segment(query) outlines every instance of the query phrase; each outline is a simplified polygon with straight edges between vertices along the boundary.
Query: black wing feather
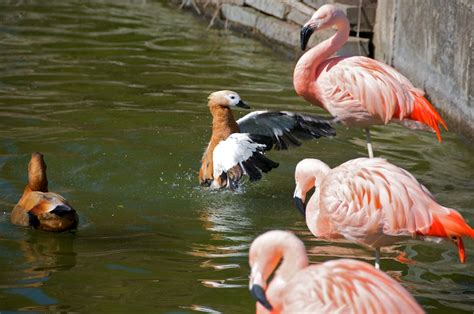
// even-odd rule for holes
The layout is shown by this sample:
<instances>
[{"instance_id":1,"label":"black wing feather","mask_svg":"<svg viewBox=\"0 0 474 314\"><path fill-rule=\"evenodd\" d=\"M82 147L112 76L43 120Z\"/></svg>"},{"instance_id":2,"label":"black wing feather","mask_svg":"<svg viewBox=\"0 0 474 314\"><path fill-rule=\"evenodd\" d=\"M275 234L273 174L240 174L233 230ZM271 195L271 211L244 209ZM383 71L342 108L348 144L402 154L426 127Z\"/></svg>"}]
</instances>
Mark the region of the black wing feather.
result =
<instances>
[{"instance_id":1,"label":"black wing feather","mask_svg":"<svg viewBox=\"0 0 474 314\"><path fill-rule=\"evenodd\" d=\"M237 121L241 132L248 133L252 135L262 135L271 138L276 150L285 150L292 146L301 146L301 140L317 139L323 137L335 136L336 132L331 124L334 119L305 114L282 111L278 112L272 112L263 111L259 112L254 112L245 116Z\"/></svg>"}]
</instances>

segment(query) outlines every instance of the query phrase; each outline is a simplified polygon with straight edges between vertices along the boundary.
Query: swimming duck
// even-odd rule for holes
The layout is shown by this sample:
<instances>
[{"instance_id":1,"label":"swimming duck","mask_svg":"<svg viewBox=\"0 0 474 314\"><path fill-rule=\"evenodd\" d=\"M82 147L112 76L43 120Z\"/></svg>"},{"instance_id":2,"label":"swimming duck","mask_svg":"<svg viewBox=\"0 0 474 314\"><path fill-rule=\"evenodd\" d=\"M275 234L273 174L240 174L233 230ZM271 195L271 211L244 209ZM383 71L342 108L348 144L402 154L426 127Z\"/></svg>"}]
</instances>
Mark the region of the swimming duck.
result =
<instances>
[{"instance_id":1,"label":"swimming duck","mask_svg":"<svg viewBox=\"0 0 474 314\"><path fill-rule=\"evenodd\" d=\"M48 183L46 175L46 166L42 153L34 152L28 166L28 183L25 188L22 196L14 208L11 215L11 223L23 226L31 226L37 229L48 231L60 232L76 228L78 223L78 217L76 212L63 197L55 193L48 192Z\"/></svg>"},{"instance_id":2,"label":"swimming duck","mask_svg":"<svg viewBox=\"0 0 474 314\"><path fill-rule=\"evenodd\" d=\"M232 113L232 107L251 108L243 102L237 93L229 90L222 90L210 94L208 98L208 106L213 117L211 138L202 158L202 163L199 173L199 184L216 188L222 188L227 187L233 190L237 189L243 175L247 175L251 181L258 181L262 176L261 172L268 172L279 165L265 156L264 153L273 147L277 150L288 149L288 147L302 145L300 140L313 139L322 137L335 136L335 131L330 124L330 120L315 116L284 111L258 111L252 112L236 121Z\"/></svg>"}]
</instances>

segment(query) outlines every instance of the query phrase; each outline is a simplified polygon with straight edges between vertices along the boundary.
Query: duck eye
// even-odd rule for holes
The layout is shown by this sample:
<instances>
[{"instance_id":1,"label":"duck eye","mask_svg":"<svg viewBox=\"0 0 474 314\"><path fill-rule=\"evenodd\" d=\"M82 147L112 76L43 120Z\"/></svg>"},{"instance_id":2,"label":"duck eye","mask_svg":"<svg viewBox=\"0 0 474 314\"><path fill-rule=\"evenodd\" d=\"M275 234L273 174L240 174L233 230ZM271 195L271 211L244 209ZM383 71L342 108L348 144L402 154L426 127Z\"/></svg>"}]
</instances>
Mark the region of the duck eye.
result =
<instances>
[{"instance_id":1,"label":"duck eye","mask_svg":"<svg viewBox=\"0 0 474 314\"><path fill-rule=\"evenodd\" d=\"M229 98L234 99L235 99L235 96L232 96Z\"/></svg>"}]
</instances>

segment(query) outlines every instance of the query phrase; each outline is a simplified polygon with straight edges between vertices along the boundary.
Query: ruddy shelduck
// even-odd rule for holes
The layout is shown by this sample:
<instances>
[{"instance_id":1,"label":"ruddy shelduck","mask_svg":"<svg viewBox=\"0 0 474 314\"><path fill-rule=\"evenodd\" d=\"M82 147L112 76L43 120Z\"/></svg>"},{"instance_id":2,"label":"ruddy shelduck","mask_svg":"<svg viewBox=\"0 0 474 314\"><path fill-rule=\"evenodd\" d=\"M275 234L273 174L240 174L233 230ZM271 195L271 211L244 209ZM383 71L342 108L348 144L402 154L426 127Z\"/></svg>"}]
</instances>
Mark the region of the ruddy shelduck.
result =
<instances>
[{"instance_id":1,"label":"ruddy shelduck","mask_svg":"<svg viewBox=\"0 0 474 314\"><path fill-rule=\"evenodd\" d=\"M425 313L410 293L405 290L400 284L386 274L367 263L351 259L342 259L330 261L316 265L309 265L305 247L302 241L292 233L287 231L274 230L265 233L256 238L250 247L249 260L251 271L249 286L251 293L257 301L256 313L359 313L363 314L374 313ZM272 279L267 283L272 274Z\"/></svg>"},{"instance_id":2,"label":"ruddy shelduck","mask_svg":"<svg viewBox=\"0 0 474 314\"><path fill-rule=\"evenodd\" d=\"M41 153L36 152L32 154L28 167L28 183L25 188L22 196L14 208L11 214L11 223L23 226L31 226L37 229L59 232L75 229L78 223L78 217L76 212L63 197L55 193L48 192L48 183L46 175L46 165Z\"/></svg>"},{"instance_id":3,"label":"ruddy shelduck","mask_svg":"<svg viewBox=\"0 0 474 314\"><path fill-rule=\"evenodd\" d=\"M335 26L337 30L336 34L307 51L299 60L294 70L293 82L296 93L311 103L319 106L327 111L339 122L348 127L355 127L366 128L369 156L373 156L370 143L370 134L368 128L372 125L383 125L393 121L412 129L433 130L437 135L439 142L441 142L439 123L447 130L446 124L435 109L425 97L423 91L414 87L410 81L393 68L379 61L362 56L342 57L330 57L343 46L348 39L350 30L349 22L342 9L332 5L323 5L317 10L306 24L301 28L301 47L304 51L313 32Z\"/></svg>"},{"instance_id":4,"label":"ruddy shelduck","mask_svg":"<svg viewBox=\"0 0 474 314\"><path fill-rule=\"evenodd\" d=\"M296 187L294 193L294 197L297 208L304 214L308 228L317 237L327 239L345 238L368 247L376 248L376 268L379 264L380 247L411 238L449 238L457 245L460 262L465 263L465 252L462 237L474 237L474 230L469 227L459 212L438 204L432 194L407 171L392 164L381 158L358 158L346 162L332 169L320 160L314 159L305 159L298 163L295 172ZM315 187L313 194L305 206L306 194Z\"/></svg>"},{"instance_id":5,"label":"ruddy shelduck","mask_svg":"<svg viewBox=\"0 0 474 314\"><path fill-rule=\"evenodd\" d=\"M261 172L267 172L279 165L265 156L264 152L269 150L273 147L277 150L286 149L290 146L297 146L301 145L300 139L312 139L336 135L335 131L327 120L315 116L283 111L276 112L264 111L256 111L249 114L236 121L230 108L236 107L249 108L241 99L237 93L229 90L225 90L211 93L208 98L208 105L213 118L211 139L204 153L199 174L199 184L217 188L228 187L236 190L243 175L247 175L252 182L258 180L262 177Z\"/></svg>"}]
</instances>

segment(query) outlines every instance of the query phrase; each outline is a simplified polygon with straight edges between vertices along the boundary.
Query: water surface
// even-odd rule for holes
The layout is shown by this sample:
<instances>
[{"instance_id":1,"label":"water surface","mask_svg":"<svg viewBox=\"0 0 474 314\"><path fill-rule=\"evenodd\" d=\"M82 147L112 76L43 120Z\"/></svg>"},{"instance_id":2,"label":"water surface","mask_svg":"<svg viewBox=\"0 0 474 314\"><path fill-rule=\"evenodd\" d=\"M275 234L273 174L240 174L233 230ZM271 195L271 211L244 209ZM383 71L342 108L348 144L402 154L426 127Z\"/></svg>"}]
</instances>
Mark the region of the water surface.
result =
<instances>
[{"instance_id":1,"label":"water surface","mask_svg":"<svg viewBox=\"0 0 474 314\"><path fill-rule=\"evenodd\" d=\"M280 228L294 231L304 240L312 262L316 263L339 257L354 257L372 262L372 252L351 244L316 241L309 232L292 202L294 166L304 157L317 157L333 167L349 159L366 155L363 131L338 128L338 138L311 142L296 150L268 154L281 164L260 182L246 185L242 193L210 192L197 186L199 161L209 138L210 117L206 104L207 95L214 90L234 89L255 109L289 110L323 114L321 110L310 106L294 94L291 78L295 61L282 58L258 42L225 30L207 29L206 22L163 1L32 1L2 1L0 5L0 311L72 312L247 313L254 311L254 303L247 290L249 269L247 259L248 246L256 236L267 230ZM473 224L474 159L472 147L466 146L455 133L443 133L443 144L438 144L433 134L412 132L397 126L373 128L374 152L411 172L430 189L441 203L457 209ZM474 305L474 263L459 265L455 248L451 243L436 244L411 242L385 249L382 267L391 271L428 311L434 313L455 313L472 312ZM51 189L64 195L80 213L80 226L76 233L53 234L12 226L9 221L10 212L22 193L27 177L27 164L33 150L45 153ZM393 260L401 251L417 263L408 265ZM474 242L467 240L468 261L474 261Z\"/></svg>"}]
</instances>

